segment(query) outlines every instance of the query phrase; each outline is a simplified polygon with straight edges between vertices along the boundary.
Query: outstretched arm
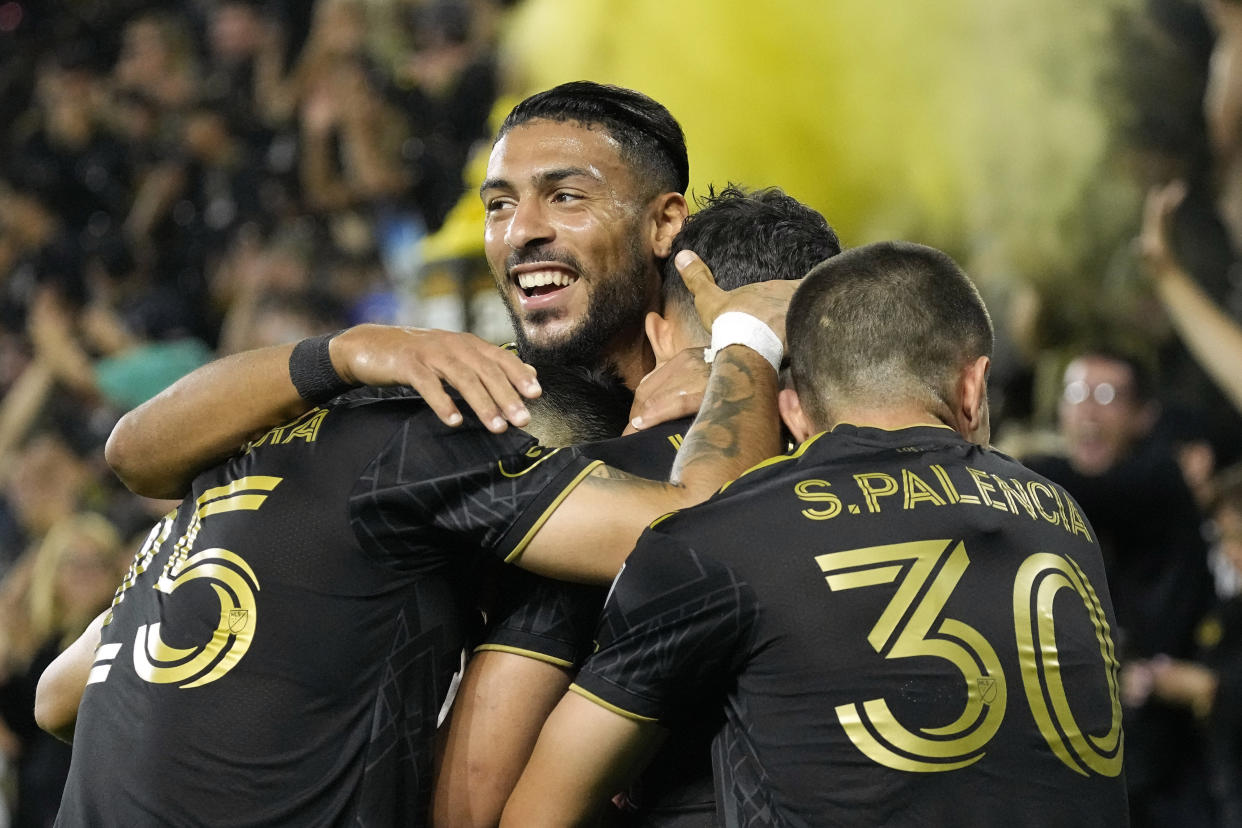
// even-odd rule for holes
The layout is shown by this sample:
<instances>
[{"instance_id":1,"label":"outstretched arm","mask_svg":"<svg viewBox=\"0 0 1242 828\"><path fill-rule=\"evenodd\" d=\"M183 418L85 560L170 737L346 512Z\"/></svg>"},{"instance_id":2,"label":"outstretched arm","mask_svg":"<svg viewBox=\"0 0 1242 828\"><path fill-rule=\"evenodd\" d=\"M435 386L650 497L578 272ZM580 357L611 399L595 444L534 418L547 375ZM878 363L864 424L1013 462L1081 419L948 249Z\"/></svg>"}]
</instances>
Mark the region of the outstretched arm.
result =
<instances>
[{"instance_id":1,"label":"outstretched arm","mask_svg":"<svg viewBox=\"0 0 1242 828\"><path fill-rule=\"evenodd\" d=\"M154 498L182 497L195 474L233 454L244 443L310 409L289 377L289 361L294 345L282 345L227 356L194 371L121 418L107 442L105 457L122 481L135 492ZM540 393L534 371L514 355L471 334L368 324L348 329L330 340L331 364L342 381L350 385L409 385L419 392L443 422L456 426L463 418L442 385L449 383L491 431L503 431L508 423L523 426L530 420L519 394L534 398Z\"/></svg>"},{"instance_id":2,"label":"outstretched arm","mask_svg":"<svg viewBox=\"0 0 1242 828\"><path fill-rule=\"evenodd\" d=\"M1237 409L1242 412L1242 327L1221 310L1177 261L1170 242L1170 226L1173 215L1185 194L1185 185L1180 181L1153 189L1146 201L1140 244L1155 292L1189 351Z\"/></svg>"}]
</instances>

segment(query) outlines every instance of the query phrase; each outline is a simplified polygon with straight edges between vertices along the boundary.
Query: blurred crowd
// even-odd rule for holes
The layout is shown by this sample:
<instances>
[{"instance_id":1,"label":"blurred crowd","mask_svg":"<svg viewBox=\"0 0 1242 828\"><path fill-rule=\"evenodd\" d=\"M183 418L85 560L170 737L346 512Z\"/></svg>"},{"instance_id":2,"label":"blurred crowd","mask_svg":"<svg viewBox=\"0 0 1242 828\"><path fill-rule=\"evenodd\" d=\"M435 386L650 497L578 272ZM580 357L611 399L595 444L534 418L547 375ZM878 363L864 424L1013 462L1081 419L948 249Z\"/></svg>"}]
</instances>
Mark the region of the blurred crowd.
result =
<instances>
[{"instance_id":1,"label":"blurred crowd","mask_svg":"<svg viewBox=\"0 0 1242 828\"><path fill-rule=\"evenodd\" d=\"M185 372L216 356L370 321L458 325L500 338L468 301L447 316L430 313L420 243L441 227L463 192L466 162L490 133L488 120L502 84L496 46L508 3L501 0L113 0L0 0L0 619L0 759L5 765L0 825L50 825L70 750L36 729L30 707L41 668L105 607L151 521L171 504L141 500L120 488L102 462L102 445L117 418ZM1100 533L1118 618L1128 777L1135 825L1242 825L1242 470L1242 333L1242 3L1228 0L1150 0L1112 32L1119 67L1114 111L1131 178L1141 187L1180 180L1178 198L1150 204L1143 235L1148 282L1128 285L1126 325L1077 318L1071 309L1012 302L997 320L1014 351L998 359L996 429L1000 445L1068 488ZM479 272L478 263L434 276L459 281Z\"/></svg>"},{"instance_id":2,"label":"blurred crowd","mask_svg":"<svg viewBox=\"0 0 1242 828\"><path fill-rule=\"evenodd\" d=\"M489 136L488 118L497 93L495 18L505 4L488 0L271 0L66 2L0 2L0 520L0 762L7 763L2 801L13 825L46 825L54 816L70 752L33 725L34 684L43 668L109 601L146 529L170 504L140 500L116 485L102 460L102 445L116 419L182 374L217 355L297 339L363 321L410 322L421 240L439 227L463 190L462 169L475 143Z\"/></svg>"}]
</instances>

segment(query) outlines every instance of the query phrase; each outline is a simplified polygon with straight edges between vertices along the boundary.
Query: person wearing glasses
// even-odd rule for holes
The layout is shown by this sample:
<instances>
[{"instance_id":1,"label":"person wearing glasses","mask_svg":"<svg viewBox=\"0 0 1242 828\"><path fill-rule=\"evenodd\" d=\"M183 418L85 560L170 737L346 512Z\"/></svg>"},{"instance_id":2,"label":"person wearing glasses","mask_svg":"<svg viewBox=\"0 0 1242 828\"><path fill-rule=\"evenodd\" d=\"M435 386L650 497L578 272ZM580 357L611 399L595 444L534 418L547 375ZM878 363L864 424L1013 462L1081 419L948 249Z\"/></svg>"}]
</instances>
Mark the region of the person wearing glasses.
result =
<instances>
[{"instance_id":1,"label":"person wearing glasses","mask_svg":"<svg viewBox=\"0 0 1242 828\"><path fill-rule=\"evenodd\" d=\"M1063 485L1079 503L1098 533L1119 626L1121 660L1150 658L1158 653L1183 659L1195 651L1195 629L1213 598L1199 511L1182 475L1173 447L1158 428L1161 412L1147 364L1137 356L1109 346L1083 348L1065 367L1057 427L1065 445L1065 456L1024 458L1030 468ZM1154 697L1141 704L1125 708L1126 774L1133 825L1213 825L1203 769L1202 749L1190 713Z\"/></svg>"}]
</instances>

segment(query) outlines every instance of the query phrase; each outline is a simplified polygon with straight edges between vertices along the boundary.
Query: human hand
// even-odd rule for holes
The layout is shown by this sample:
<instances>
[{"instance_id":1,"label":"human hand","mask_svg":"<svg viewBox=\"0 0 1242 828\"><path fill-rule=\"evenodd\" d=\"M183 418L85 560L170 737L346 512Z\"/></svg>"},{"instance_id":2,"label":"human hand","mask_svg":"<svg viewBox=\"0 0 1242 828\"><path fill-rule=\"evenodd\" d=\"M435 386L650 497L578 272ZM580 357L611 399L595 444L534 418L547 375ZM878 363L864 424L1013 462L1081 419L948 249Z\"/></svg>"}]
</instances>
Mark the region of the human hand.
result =
<instances>
[{"instance_id":1,"label":"human hand","mask_svg":"<svg viewBox=\"0 0 1242 828\"><path fill-rule=\"evenodd\" d=\"M1216 673L1203 665L1191 662L1172 659L1165 656L1157 656L1149 662L1152 675L1153 694L1166 701L1188 707L1198 715L1203 716L1210 712L1214 702L1218 681Z\"/></svg>"},{"instance_id":2,"label":"human hand","mask_svg":"<svg viewBox=\"0 0 1242 828\"><path fill-rule=\"evenodd\" d=\"M677 254L674 263L695 300L695 306L702 324L709 330L717 317L723 313L733 311L746 313L758 319L769 327L785 346L785 318L789 303L801 280L772 280L748 285L729 291L719 288L706 264L692 251L684 250Z\"/></svg>"},{"instance_id":3,"label":"human hand","mask_svg":"<svg viewBox=\"0 0 1242 828\"><path fill-rule=\"evenodd\" d=\"M441 383L453 387L489 431L500 434L511 424L522 428L531 418L521 398L537 398L541 392L534 368L522 362L515 354L468 333L372 324L362 324L346 330L331 340L329 352L334 367L342 379L350 383L381 386L408 385L418 392L444 423L455 427L462 422L462 415Z\"/></svg>"},{"instance_id":4,"label":"human hand","mask_svg":"<svg viewBox=\"0 0 1242 828\"><path fill-rule=\"evenodd\" d=\"M35 294L28 309L27 322L27 333L36 353L54 363L59 362L58 356L67 350L72 350L76 347L74 317L54 290L47 288L42 288Z\"/></svg>"},{"instance_id":5,"label":"human hand","mask_svg":"<svg viewBox=\"0 0 1242 828\"><path fill-rule=\"evenodd\" d=\"M1153 672L1149 662L1145 660L1132 660L1124 663L1121 668L1119 677L1120 693L1121 700L1124 706L1130 708L1138 708L1145 704L1151 695L1153 688Z\"/></svg>"},{"instance_id":6,"label":"human hand","mask_svg":"<svg viewBox=\"0 0 1242 828\"><path fill-rule=\"evenodd\" d=\"M315 137L324 137L336 127L341 117L340 106L327 81L320 80L307 94L301 105L301 123L304 131L309 135Z\"/></svg>"},{"instance_id":7,"label":"human hand","mask_svg":"<svg viewBox=\"0 0 1242 828\"><path fill-rule=\"evenodd\" d=\"M1147 194L1144 206L1142 227L1137 240L1139 252L1149 275L1154 279L1173 269L1180 267L1173 250L1171 239L1173 215L1185 197L1187 189L1184 181L1177 179L1166 184L1152 187Z\"/></svg>"},{"instance_id":8,"label":"human hand","mask_svg":"<svg viewBox=\"0 0 1242 828\"><path fill-rule=\"evenodd\" d=\"M683 350L645 376L636 388L630 423L623 433L628 434L666 422L697 413L703 399L710 369L703 357L703 347Z\"/></svg>"}]
</instances>

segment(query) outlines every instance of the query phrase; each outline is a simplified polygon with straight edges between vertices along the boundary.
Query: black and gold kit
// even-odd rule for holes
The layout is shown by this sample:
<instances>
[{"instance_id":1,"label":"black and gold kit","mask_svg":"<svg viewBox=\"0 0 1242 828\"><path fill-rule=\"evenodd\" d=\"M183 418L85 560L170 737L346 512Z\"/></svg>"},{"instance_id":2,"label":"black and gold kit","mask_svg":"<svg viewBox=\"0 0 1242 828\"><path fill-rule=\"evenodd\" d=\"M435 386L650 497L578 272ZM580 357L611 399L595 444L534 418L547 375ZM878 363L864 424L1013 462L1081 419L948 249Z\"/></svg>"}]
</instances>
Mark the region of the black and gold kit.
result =
<instances>
[{"instance_id":1,"label":"black and gold kit","mask_svg":"<svg viewBox=\"0 0 1242 828\"><path fill-rule=\"evenodd\" d=\"M950 429L927 426L894 431L841 426L752 471L702 506L676 514L648 529L615 583L598 630L599 650L580 671L573 690L624 715L672 725L708 706L724 708L726 723L712 747L722 825L1123 825L1127 819L1113 614L1094 531L1066 492L1003 455L966 442Z\"/></svg>"},{"instance_id":2,"label":"black and gold kit","mask_svg":"<svg viewBox=\"0 0 1242 828\"><path fill-rule=\"evenodd\" d=\"M506 566L501 574L501 584L482 645L476 649L510 652L577 670L594 649L594 635L608 589L602 587L564 583ZM670 736L648 770L626 795L626 815L643 825L688 828L716 825L709 746L720 719L712 714L684 725ZM688 418L662 424L632 435L580 445L583 454L631 474L652 479L666 479L692 419Z\"/></svg>"},{"instance_id":3,"label":"black and gold kit","mask_svg":"<svg viewBox=\"0 0 1242 828\"><path fill-rule=\"evenodd\" d=\"M607 591L606 587L566 583L506 567L502 573L503 586L499 590L484 642L478 649L511 652L566 667L578 667L592 651L595 631ZM681 419L630 435L579 445L582 454L633 475L650 479L667 479L691 419Z\"/></svg>"},{"instance_id":4,"label":"black and gold kit","mask_svg":"<svg viewBox=\"0 0 1242 828\"><path fill-rule=\"evenodd\" d=\"M198 477L185 501L152 531L117 593L80 708L71 770L58 821L59 825L416 826L427 822L435 728L451 696L473 626L472 572L486 554L513 557L544 513L595 465L573 450L544 450L521 430L492 435L471 419L459 428L445 427L415 394L399 389L361 388L265 435L238 456Z\"/></svg>"}]
</instances>

